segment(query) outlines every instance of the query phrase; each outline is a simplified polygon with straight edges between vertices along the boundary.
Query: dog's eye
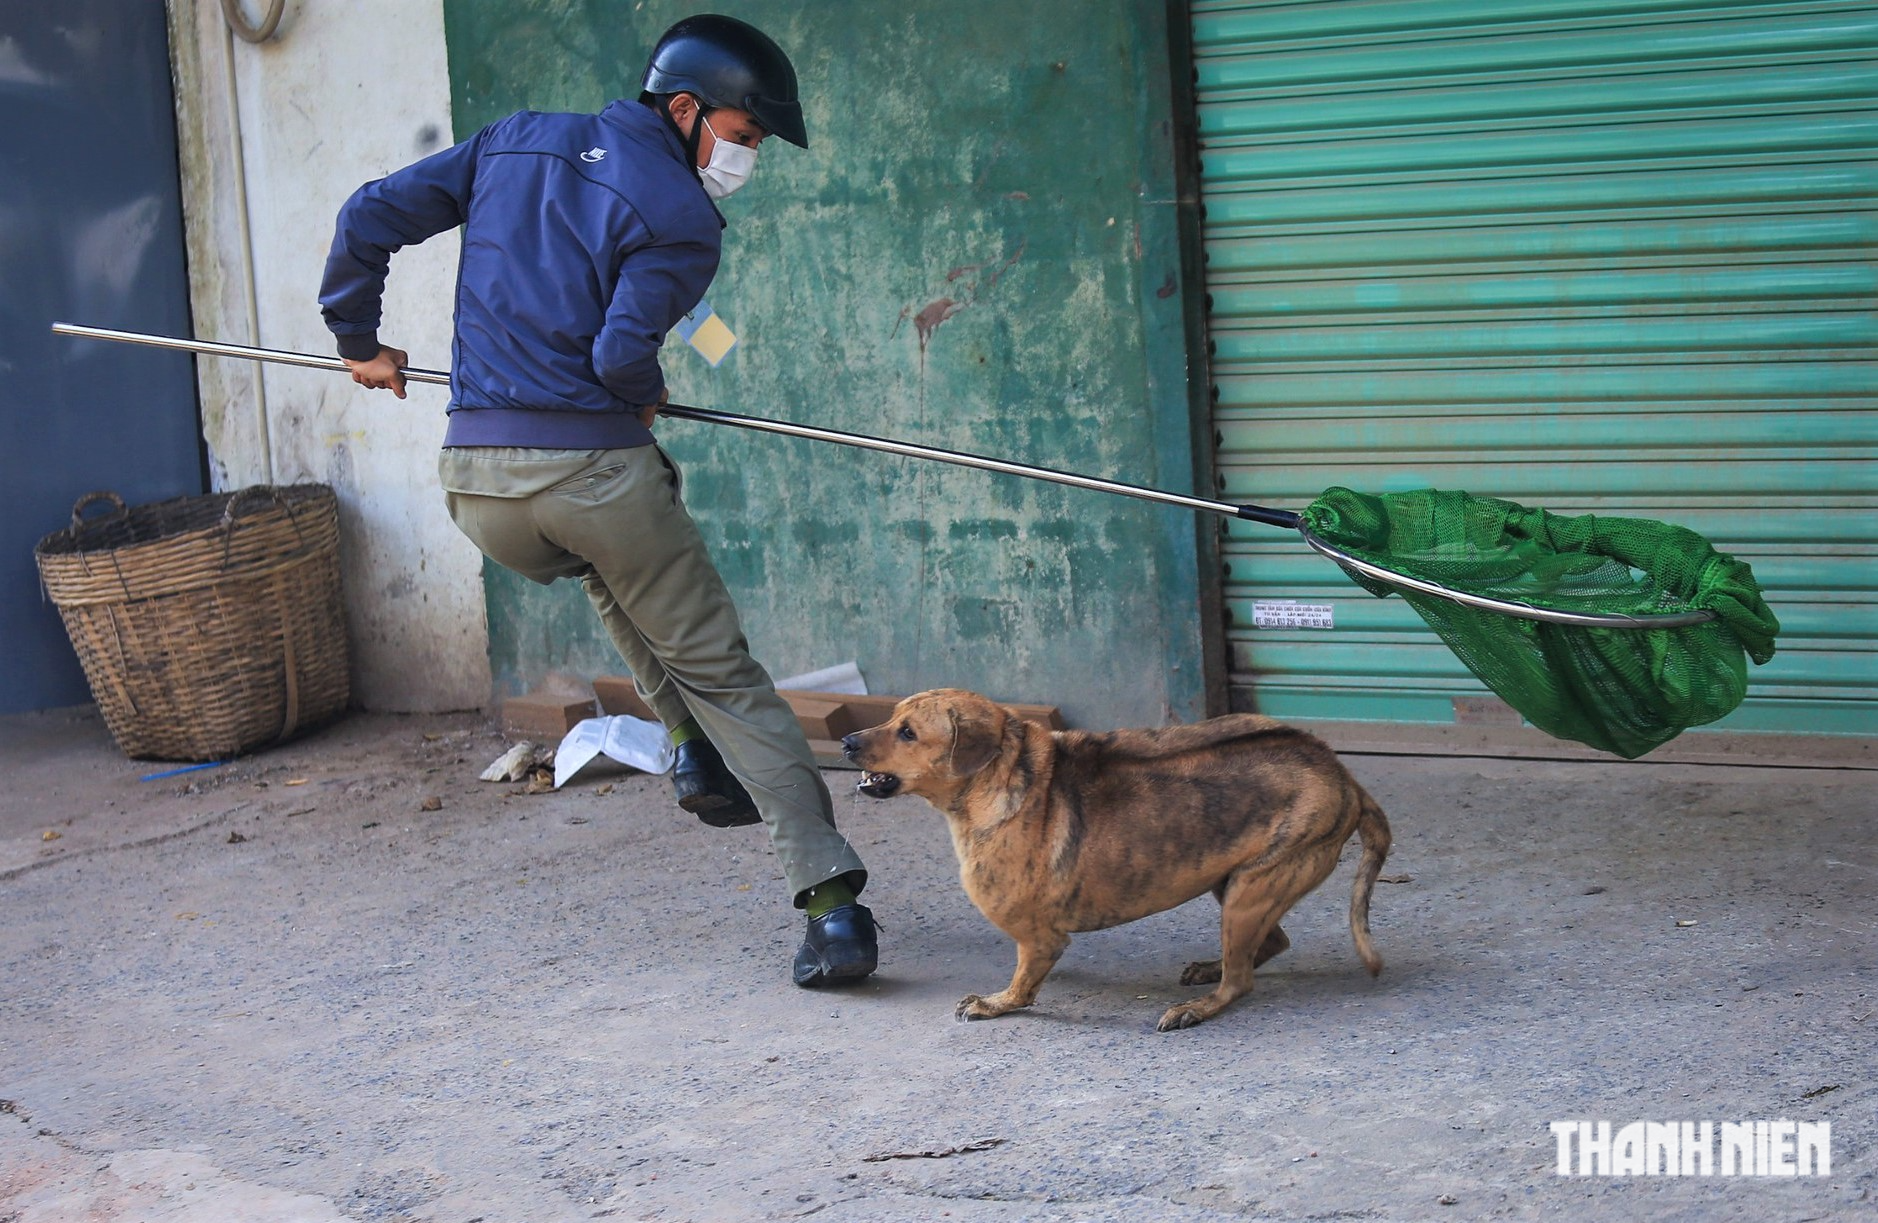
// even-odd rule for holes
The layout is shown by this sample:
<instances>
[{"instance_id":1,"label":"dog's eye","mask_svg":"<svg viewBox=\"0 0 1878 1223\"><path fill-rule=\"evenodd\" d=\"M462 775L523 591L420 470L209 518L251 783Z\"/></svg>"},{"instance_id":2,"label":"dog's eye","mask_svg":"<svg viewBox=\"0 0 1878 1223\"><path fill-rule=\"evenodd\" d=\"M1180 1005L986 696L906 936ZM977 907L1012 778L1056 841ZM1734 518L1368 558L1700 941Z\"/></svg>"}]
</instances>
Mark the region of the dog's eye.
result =
<instances>
[{"instance_id":1,"label":"dog's eye","mask_svg":"<svg viewBox=\"0 0 1878 1223\"><path fill-rule=\"evenodd\" d=\"M909 724L903 724L898 733L898 738L905 741L914 741L917 737Z\"/></svg>"}]
</instances>

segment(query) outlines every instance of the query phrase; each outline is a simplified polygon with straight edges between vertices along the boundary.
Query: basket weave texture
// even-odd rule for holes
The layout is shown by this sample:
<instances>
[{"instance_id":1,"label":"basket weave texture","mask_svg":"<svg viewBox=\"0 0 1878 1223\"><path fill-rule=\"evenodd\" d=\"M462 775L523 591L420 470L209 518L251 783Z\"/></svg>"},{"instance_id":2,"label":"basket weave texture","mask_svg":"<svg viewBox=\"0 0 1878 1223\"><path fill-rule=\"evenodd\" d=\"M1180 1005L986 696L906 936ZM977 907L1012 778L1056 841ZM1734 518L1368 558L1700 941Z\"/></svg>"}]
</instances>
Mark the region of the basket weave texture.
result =
<instances>
[{"instance_id":1,"label":"basket weave texture","mask_svg":"<svg viewBox=\"0 0 1878 1223\"><path fill-rule=\"evenodd\" d=\"M349 698L348 662L340 584L337 501L328 485L250 487L234 493L187 497L131 508L113 493L94 493L78 500L70 527L47 536L34 549L41 579L64 622L97 704L120 749L133 758L188 761L219 761L310 729L342 713ZM109 512L85 518L85 510L102 501L113 505Z\"/></svg>"}]
</instances>

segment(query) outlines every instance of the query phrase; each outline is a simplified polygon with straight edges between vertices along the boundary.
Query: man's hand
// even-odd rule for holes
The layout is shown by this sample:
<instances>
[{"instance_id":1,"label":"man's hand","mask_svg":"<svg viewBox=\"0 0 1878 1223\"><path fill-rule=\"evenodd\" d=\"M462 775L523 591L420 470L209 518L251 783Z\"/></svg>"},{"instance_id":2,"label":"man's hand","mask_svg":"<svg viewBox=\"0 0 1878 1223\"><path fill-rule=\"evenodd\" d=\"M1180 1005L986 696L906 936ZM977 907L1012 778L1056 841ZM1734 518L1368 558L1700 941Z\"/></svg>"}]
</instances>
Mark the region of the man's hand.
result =
<instances>
[{"instance_id":1,"label":"man's hand","mask_svg":"<svg viewBox=\"0 0 1878 1223\"><path fill-rule=\"evenodd\" d=\"M661 390L660 398L656 403L646 405L640 409L640 420L645 427L650 429L658 413L659 408L669 401L669 387Z\"/></svg>"},{"instance_id":2,"label":"man's hand","mask_svg":"<svg viewBox=\"0 0 1878 1223\"><path fill-rule=\"evenodd\" d=\"M377 355L369 361L344 361L355 382L370 389L391 389L398 399L406 399L405 380L401 370L409 360L407 352L386 346L381 346Z\"/></svg>"}]
</instances>

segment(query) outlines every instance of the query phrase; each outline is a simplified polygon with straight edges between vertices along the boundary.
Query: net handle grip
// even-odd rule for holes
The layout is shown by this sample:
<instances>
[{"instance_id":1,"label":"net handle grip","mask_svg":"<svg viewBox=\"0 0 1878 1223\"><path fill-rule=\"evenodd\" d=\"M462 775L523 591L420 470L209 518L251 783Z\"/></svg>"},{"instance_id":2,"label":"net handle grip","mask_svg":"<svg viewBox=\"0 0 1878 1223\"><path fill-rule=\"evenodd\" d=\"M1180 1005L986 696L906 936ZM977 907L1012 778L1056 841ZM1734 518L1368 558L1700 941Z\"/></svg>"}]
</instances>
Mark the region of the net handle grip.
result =
<instances>
[{"instance_id":1,"label":"net handle grip","mask_svg":"<svg viewBox=\"0 0 1878 1223\"><path fill-rule=\"evenodd\" d=\"M1267 508L1262 506L1248 504L1236 507L1234 516L1268 525L1292 529L1298 528L1302 518L1297 512Z\"/></svg>"}]
</instances>

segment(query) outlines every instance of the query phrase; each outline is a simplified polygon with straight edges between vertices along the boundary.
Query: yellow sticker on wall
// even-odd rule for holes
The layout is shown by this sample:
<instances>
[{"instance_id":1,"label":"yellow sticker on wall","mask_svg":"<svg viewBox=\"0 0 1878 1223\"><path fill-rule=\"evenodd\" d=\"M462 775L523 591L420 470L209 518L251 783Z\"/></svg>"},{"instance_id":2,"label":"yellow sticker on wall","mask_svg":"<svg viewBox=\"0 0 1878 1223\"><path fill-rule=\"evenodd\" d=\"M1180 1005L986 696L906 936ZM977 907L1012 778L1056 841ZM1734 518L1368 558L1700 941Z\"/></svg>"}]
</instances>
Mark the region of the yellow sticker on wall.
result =
<instances>
[{"instance_id":1,"label":"yellow sticker on wall","mask_svg":"<svg viewBox=\"0 0 1878 1223\"><path fill-rule=\"evenodd\" d=\"M674 328L674 333L696 350L713 368L717 367L737 344L738 338L707 302L701 300L695 308L681 319Z\"/></svg>"}]
</instances>

